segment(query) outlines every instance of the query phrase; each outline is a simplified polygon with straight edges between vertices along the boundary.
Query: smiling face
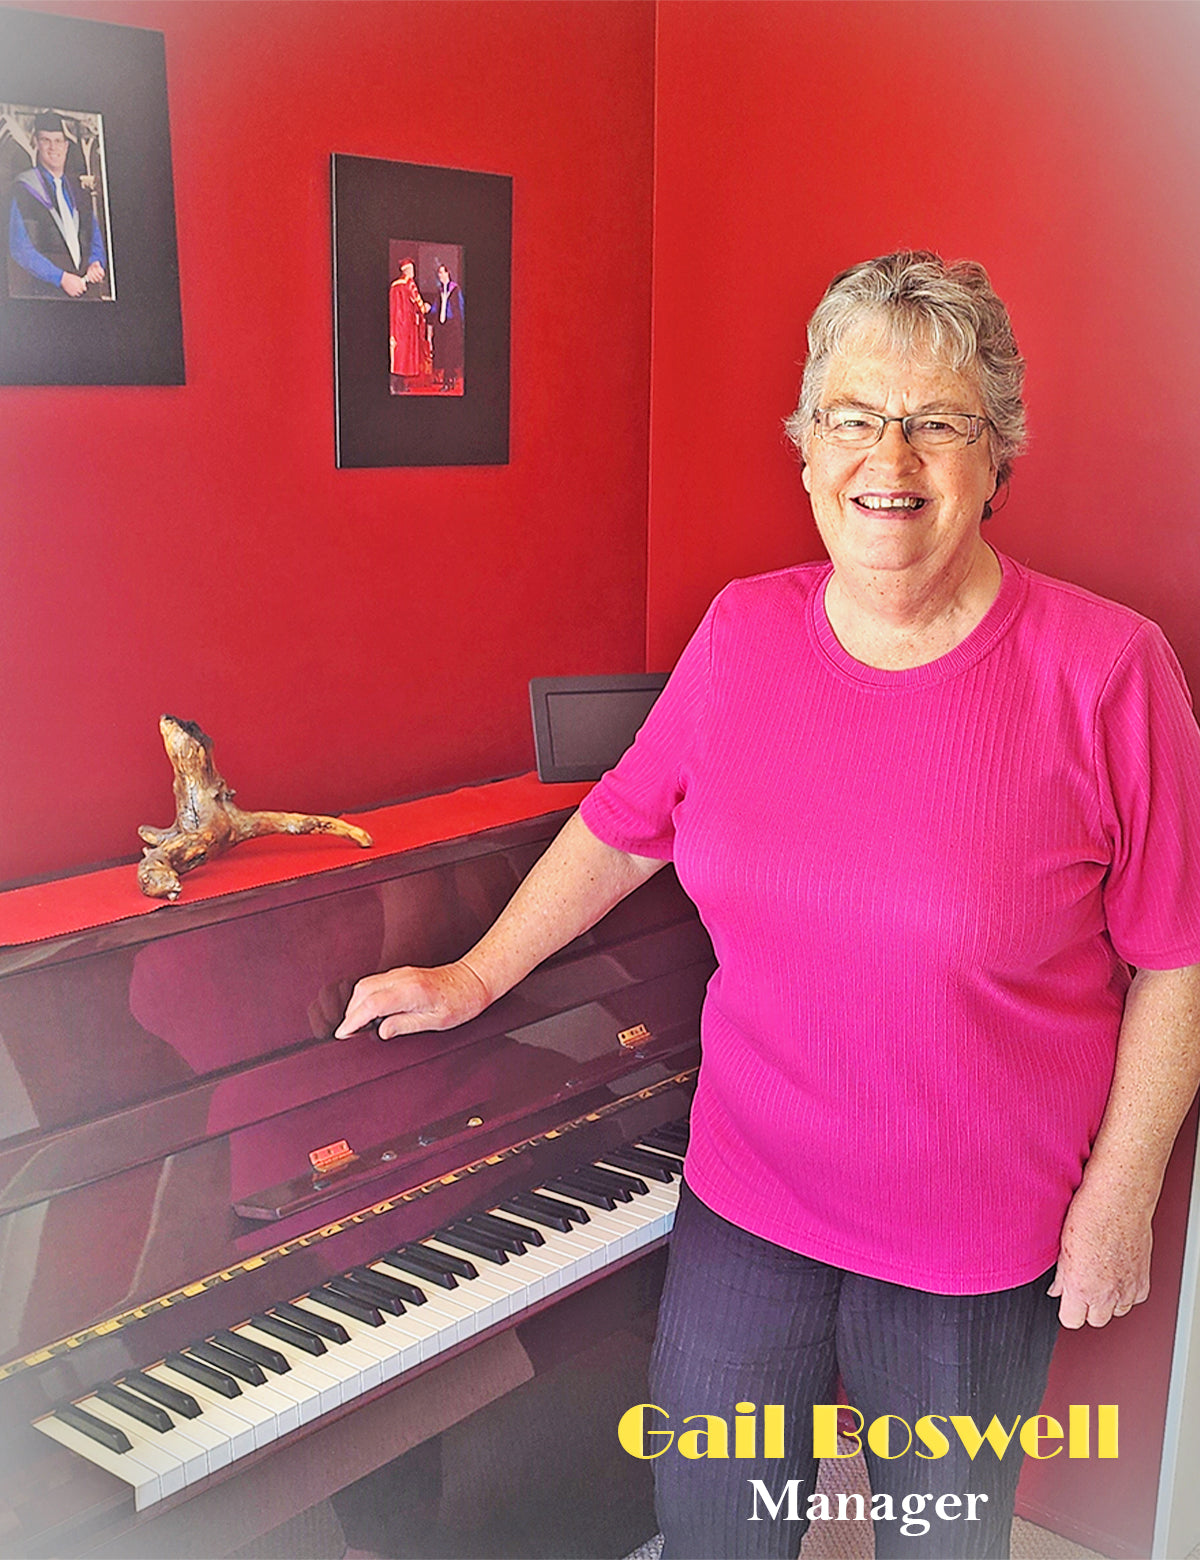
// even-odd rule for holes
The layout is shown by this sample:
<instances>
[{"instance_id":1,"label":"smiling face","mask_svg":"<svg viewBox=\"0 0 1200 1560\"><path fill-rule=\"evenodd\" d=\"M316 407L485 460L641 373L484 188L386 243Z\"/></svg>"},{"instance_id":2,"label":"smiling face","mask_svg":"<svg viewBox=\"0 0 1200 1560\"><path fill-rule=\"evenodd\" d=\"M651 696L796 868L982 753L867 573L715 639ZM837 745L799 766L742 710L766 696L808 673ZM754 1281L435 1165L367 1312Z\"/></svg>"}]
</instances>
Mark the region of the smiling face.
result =
<instances>
[{"instance_id":1,"label":"smiling face","mask_svg":"<svg viewBox=\"0 0 1200 1560\"><path fill-rule=\"evenodd\" d=\"M967 569L984 545L979 530L983 507L996 489L996 476L987 429L974 444L919 454L906 442L899 423L891 422L878 443L865 449L842 449L812 432L806 443L803 482L811 497L814 518L834 565L875 572L916 569L927 575ZM894 417L936 411L985 415L978 389L971 378L943 365L918 359L867 337L849 343L845 352L830 362L821 398L823 408L848 405Z\"/></svg>"},{"instance_id":2,"label":"smiling face","mask_svg":"<svg viewBox=\"0 0 1200 1560\"><path fill-rule=\"evenodd\" d=\"M38 131L34 137L37 162L58 179L63 176L68 150L67 136L60 131Z\"/></svg>"}]
</instances>

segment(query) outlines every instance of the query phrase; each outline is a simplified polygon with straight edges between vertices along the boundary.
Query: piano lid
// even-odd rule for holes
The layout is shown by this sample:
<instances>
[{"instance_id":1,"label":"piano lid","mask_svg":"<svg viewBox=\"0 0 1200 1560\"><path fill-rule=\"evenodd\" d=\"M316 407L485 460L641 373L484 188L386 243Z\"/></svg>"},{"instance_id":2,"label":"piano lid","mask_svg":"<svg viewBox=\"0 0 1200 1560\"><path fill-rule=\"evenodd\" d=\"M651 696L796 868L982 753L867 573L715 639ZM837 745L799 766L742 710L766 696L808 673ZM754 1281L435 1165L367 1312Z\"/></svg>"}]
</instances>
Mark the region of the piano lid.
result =
<instances>
[{"instance_id":1,"label":"piano lid","mask_svg":"<svg viewBox=\"0 0 1200 1560\"><path fill-rule=\"evenodd\" d=\"M554 816L236 896L4 954L0 976L0 1284L9 1300L0 1321L0 1362L8 1361L309 1232L535 1129L666 1076L696 1041L697 1016L713 955L692 907L667 869L470 1025L383 1045L370 1033L342 1043L330 1039L356 978L400 963L437 964L461 955L492 921L562 821ZM354 1158L315 1170L309 1155L345 1139Z\"/></svg>"}]
</instances>

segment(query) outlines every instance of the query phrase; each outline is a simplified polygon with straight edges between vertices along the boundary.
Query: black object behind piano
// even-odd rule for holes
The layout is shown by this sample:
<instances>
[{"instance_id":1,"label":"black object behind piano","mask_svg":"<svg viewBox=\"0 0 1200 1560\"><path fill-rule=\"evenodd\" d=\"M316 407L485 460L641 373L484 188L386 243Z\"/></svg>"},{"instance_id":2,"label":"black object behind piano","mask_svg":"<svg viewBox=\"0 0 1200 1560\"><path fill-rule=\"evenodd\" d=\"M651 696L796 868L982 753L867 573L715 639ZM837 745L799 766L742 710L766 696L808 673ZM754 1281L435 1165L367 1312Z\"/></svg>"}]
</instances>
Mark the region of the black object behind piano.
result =
<instances>
[{"instance_id":1,"label":"black object behind piano","mask_svg":"<svg viewBox=\"0 0 1200 1560\"><path fill-rule=\"evenodd\" d=\"M544 782L585 781L596 780L620 758L633 739L668 678L666 673L534 678L529 683L538 777Z\"/></svg>"},{"instance_id":2,"label":"black object behind piano","mask_svg":"<svg viewBox=\"0 0 1200 1560\"><path fill-rule=\"evenodd\" d=\"M667 870L469 1026L384 1046L369 1035L341 1045L329 1038L357 976L403 962L431 964L458 956L489 923L563 820L555 815L25 948L0 950L0 1274L0 1553L226 1554L282 1520L450 1424L565 1350L548 1344L560 1316L587 1312L584 1344L623 1320L616 1304L588 1302L593 1282L615 1287L633 1318L653 1305L653 1256L626 1267L634 1248L569 1284L571 1296L550 1308L551 1291L440 1354L283 1433L192 1486L135 1510L129 1486L29 1428L61 1405L94 1398L98 1387L141 1390L136 1373L297 1300L336 1280L351 1303L362 1280L350 1272L634 1141L686 1113L711 948L691 906ZM314 1171L307 1155L344 1139L353 1155Z\"/></svg>"}]
</instances>

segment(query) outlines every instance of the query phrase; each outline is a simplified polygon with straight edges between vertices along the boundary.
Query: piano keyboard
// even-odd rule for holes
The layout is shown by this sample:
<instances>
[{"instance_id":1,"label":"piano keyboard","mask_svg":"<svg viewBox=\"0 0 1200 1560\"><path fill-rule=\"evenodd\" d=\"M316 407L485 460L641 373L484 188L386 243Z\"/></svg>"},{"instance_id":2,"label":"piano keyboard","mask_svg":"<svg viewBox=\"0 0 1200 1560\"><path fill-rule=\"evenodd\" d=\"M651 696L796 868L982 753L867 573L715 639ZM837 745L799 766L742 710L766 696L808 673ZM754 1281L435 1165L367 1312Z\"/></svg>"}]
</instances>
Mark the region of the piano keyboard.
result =
<instances>
[{"instance_id":1,"label":"piano keyboard","mask_svg":"<svg viewBox=\"0 0 1200 1560\"><path fill-rule=\"evenodd\" d=\"M35 1428L131 1485L139 1512L257 1450L665 1236L673 1224L688 1126L675 1121L531 1191L519 1192L484 1213L469 1214L415 1243L394 1249L307 1293L186 1348L35 1421Z\"/></svg>"}]
</instances>

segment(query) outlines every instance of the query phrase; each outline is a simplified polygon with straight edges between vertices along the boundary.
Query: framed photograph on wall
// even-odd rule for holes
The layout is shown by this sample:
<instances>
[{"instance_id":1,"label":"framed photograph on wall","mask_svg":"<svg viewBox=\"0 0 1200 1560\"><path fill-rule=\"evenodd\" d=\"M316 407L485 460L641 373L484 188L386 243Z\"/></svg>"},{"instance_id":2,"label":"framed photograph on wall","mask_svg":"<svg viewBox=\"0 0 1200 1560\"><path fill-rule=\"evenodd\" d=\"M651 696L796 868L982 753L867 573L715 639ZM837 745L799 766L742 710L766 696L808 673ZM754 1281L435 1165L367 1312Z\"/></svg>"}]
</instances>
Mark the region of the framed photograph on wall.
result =
<instances>
[{"instance_id":1,"label":"framed photograph on wall","mask_svg":"<svg viewBox=\"0 0 1200 1560\"><path fill-rule=\"evenodd\" d=\"M163 36L159 32L28 11L0 10L0 210L4 258L0 278L0 384L182 384L184 370L172 170Z\"/></svg>"},{"instance_id":2,"label":"framed photograph on wall","mask_svg":"<svg viewBox=\"0 0 1200 1560\"><path fill-rule=\"evenodd\" d=\"M511 241L512 179L506 176L334 154L332 161L333 256L337 466L357 467L507 464L509 448Z\"/></svg>"}]
</instances>

